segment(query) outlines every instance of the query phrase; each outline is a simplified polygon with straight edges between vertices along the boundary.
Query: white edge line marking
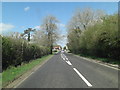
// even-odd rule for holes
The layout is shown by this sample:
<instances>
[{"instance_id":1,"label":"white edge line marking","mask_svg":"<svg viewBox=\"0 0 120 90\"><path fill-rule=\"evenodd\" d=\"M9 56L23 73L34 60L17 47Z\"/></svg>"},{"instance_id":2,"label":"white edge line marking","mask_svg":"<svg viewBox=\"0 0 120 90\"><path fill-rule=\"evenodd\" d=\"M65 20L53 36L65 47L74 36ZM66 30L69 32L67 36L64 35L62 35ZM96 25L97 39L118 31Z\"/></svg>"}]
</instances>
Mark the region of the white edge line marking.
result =
<instances>
[{"instance_id":1,"label":"white edge line marking","mask_svg":"<svg viewBox=\"0 0 120 90\"><path fill-rule=\"evenodd\" d=\"M81 58L87 61L98 64L109 68L111 68L115 70L119 70L119 68L115 68L104 64L93 61L83 57L80 57ZM79 57L79 56L78 56Z\"/></svg>"},{"instance_id":2,"label":"white edge line marking","mask_svg":"<svg viewBox=\"0 0 120 90\"><path fill-rule=\"evenodd\" d=\"M84 77L76 68L73 68L75 71L82 79L89 87L93 87L92 86Z\"/></svg>"},{"instance_id":3,"label":"white edge line marking","mask_svg":"<svg viewBox=\"0 0 120 90\"><path fill-rule=\"evenodd\" d=\"M35 72L33 72L30 74L18 84L13 88L16 88L24 81L30 76Z\"/></svg>"}]
</instances>

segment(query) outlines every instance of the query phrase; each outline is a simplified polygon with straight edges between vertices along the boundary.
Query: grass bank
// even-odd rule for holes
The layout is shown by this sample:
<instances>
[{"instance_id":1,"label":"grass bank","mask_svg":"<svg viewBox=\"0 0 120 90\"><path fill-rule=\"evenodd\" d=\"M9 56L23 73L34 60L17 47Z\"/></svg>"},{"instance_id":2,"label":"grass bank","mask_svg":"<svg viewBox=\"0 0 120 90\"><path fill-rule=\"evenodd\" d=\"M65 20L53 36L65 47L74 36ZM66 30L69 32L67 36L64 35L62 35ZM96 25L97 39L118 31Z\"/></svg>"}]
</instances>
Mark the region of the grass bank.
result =
<instances>
[{"instance_id":1,"label":"grass bank","mask_svg":"<svg viewBox=\"0 0 120 90\"><path fill-rule=\"evenodd\" d=\"M2 74L0 72L0 90L1 90L2 86Z\"/></svg>"},{"instance_id":2,"label":"grass bank","mask_svg":"<svg viewBox=\"0 0 120 90\"><path fill-rule=\"evenodd\" d=\"M78 55L81 56L88 58L97 60L108 63L113 64L115 64L120 65L120 61L118 60L111 59L107 58L104 58L93 56L81 54Z\"/></svg>"},{"instance_id":3,"label":"grass bank","mask_svg":"<svg viewBox=\"0 0 120 90\"><path fill-rule=\"evenodd\" d=\"M20 76L29 70L35 67L35 66L40 64L44 61L49 59L54 55L47 55L49 56L44 56L41 58L34 60L31 61L31 62L23 64L23 65L16 67L12 67L2 72L2 86L4 87L9 83L13 81Z\"/></svg>"}]
</instances>

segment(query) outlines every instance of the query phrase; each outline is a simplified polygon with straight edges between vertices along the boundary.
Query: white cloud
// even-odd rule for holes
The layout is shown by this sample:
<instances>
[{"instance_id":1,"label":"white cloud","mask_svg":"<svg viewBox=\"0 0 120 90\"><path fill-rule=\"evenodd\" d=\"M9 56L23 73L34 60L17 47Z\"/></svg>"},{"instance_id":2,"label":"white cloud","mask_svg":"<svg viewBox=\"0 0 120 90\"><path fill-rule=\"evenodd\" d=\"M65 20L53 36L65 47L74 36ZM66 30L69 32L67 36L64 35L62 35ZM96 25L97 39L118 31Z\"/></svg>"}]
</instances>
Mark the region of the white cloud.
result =
<instances>
[{"instance_id":1,"label":"white cloud","mask_svg":"<svg viewBox=\"0 0 120 90\"><path fill-rule=\"evenodd\" d=\"M26 7L25 6L24 11L26 11L30 10L30 7Z\"/></svg>"},{"instance_id":2,"label":"white cloud","mask_svg":"<svg viewBox=\"0 0 120 90\"><path fill-rule=\"evenodd\" d=\"M65 27L65 24L60 24L60 27Z\"/></svg>"},{"instance_id":3,"label":"white cloud","mask_svg":"<svg viewBox=\"0 0 120 90\"><path fill-rule=\"evenodd\" d=\"M61 28L64 28L65 26L65 24L60 23L57 25Z\"/></svg>"},{"instance_id":4,"label":"white cloud","mask_svg":"<svg viewBox=\"0 0 120 90\"><path fill-rule=\"evenodd\" d=\"M0 32L2 32L10 30L14 28L16 26L9 24L0 23Z\"/></svg>"},{"instance_id":5,"label":"white cloud","mask_svg":"<svg viewBox=\"0 0 120 90\"><path fill-rule=\"evenodd\" d=\"M35 26L34 29L40 29L40 26Z\"/></svg>"},{"instance_id":6,"label":"white cloud","mask_svg":"<svg viewBox=\"0 0 120 90\"><path fill-rule=\"evenodd\" d=\"M67 35L65 34L61 34L59 38L61 38L61 40L57 41L57 44L62 46L63 48L67 43Z\"/></svg>"}]
</instances>

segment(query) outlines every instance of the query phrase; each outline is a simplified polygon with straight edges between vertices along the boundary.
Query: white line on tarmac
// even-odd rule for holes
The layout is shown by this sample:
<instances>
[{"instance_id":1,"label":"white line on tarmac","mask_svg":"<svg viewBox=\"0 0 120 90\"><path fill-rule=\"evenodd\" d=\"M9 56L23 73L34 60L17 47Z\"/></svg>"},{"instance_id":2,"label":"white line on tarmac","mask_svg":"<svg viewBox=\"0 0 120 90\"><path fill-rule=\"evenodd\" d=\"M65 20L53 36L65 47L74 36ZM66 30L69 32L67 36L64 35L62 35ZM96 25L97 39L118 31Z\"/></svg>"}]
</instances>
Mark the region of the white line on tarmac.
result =
<instances>
[{"instance_id":1,"label":"white line on tarmac","mask_svg":"<svg viewBox=\"0 0 120 90\"><path fill-rule=\"evenodd\" d=\"M61 56L63 59L62 53Z\"/></svg>"},{"instance_id":2,"label":"white line on tarmac","mask_svg":"<svg viewBox=\"0 0 120 90\"><path fill-rule=\"evenodd\" d=\"M62 59L63 57L63 55L61 54Z\"/></svg>"},{"instance_id":3,"label":"white line on tarmac","mask_svg":"<svg viewBox=\"0 0 120 90\"><path fill-rule=\"evenodd\" d=\"M62 59L65 60L65 58Z\"/></svg>"},{"instance_id":4,"label":"white line on tarmac","mask_svg":"<svg viewBox=\"0 0 120 90\"><path fill-rule=\"evenodd\" d=\"M67 58L66 58L67 60L69 59Z\"/></svg>"},{"instance_id":5,"label":"white line on tarmac","mask_svg":"<svg viewBox=\"0 0 120 90\"><path fill-rule=\"evenodd\" d=\"M67 57L63 54L63 55L65 58Z\"/></svg>"},{"instance_id":6,"label":"white line on tarmac","mask_svg":"<svg viewBox=\"0 0 120 90\"><path fill-rule=\"evenodd\" d=\"M92 87L92 86L84 77L76 68L73 68L75 71L79 76L80 77L81 77L84 82L90 87Z\"/></svg>"},{"instance_id":7,"label":"white line on tarmac","mask_svg":"<svg viewBox=\"0 0 120 90\"><path fill-rule=\"evenodd\" d=\"M119 68L117 68L104 64L97 62L93 60L91 60L88 58L83 57L75 55L76 56L88 61L94 63L107 67L115 70L120 70Z\"/></svg>"},{"instance_id":8,"label":"white line on tarmac","mask_svg":"<svg viewBox=\"0 0 120 90\"><path fill-rule=\"evenodd\" d=\"M19 84L14 87L15 88L16 88L24 81L35 72L31 72L26 78L22 80Z\"/></svg>"},{"instance_id":9,"label":"white line on tarmac","mask_svg":"<svg viewBox=\"0 0 120 90\"><path fill-rule=\"evenodd\" d=\"M67 61L69 59L63 54Z\"/></svg>"},{"instance_id":10,"label":"white line on tarmac","mask_svg":"<svg viewBox=\"0 0 120 90\"><path fill-rule=\"evenodd\" d=\"M65 61L70 65L72 65L70 61Z\"/></svg>"},{"instance_id":11,"label":"white line on tarmac","mask_svg":"<svg viewBox=\"0 0 120 90\"><path fill-rule=\"evenodd\" d=\"M61 57L64 61L65 59L61 53Z\"/></svg>"}]
</instances>

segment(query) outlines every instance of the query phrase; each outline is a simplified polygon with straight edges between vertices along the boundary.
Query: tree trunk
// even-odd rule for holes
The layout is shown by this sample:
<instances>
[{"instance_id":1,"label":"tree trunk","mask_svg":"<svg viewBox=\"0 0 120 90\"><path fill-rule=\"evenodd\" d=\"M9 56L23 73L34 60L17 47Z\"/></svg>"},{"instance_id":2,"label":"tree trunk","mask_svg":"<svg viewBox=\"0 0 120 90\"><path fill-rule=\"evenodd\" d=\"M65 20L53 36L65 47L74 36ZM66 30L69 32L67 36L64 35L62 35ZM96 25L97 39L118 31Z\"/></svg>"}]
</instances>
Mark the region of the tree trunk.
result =
<instances>
[{"instance_id":1,"label":"tree trunk","mask_svg":"<svg viewBox=\"0 0 120 90\"><path fill-rule=\"evenodd\" d=\"M53 46L52 44L50 47L50 54L52 54L52 50Z\"/></svg>"},{"instance_id":2,"label":"tree trunk","mask_svg":"<svg viewBox=\"0 0 120 90\"><path fill-rule=\"evenodd\" d=\"M30 41L30 33L28 33L28 41Z\"/></svg>"}]
</instances>

